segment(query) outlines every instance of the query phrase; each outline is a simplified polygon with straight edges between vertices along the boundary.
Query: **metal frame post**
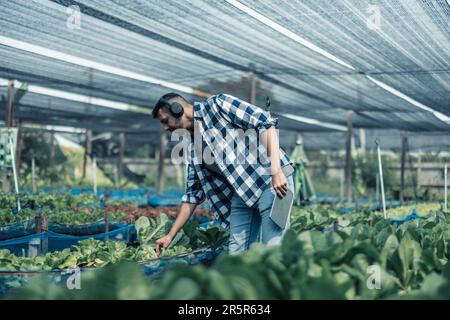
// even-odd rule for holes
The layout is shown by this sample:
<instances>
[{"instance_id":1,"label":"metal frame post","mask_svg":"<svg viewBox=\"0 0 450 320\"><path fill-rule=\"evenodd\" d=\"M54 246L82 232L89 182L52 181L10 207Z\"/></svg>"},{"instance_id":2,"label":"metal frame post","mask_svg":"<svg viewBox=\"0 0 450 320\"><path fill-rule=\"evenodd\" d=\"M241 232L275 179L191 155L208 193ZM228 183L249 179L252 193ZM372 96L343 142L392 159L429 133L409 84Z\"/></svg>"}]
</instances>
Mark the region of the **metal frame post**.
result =
<instances>
[{"instance_id":1,"label":"metal frame post","mask_svg":"<svg viewBox=\"0 0 450 320\"><path fill-rule=\"evenodd\" d=\"M347 116L347 132L346 151L345 174L345 195L348 202L352 202L352 149L352 132L353 128L352 123L352 111L348 111Z\"/></svg>"},{"instance_id":2,"label":"metal frame post","mask_svg":"<svg viewBox=\"0 0 450 320\"><path fill-rule=\"evenodd\" d=\"M157 186L157 193L161 193L164 188L164 162L165 152L167 141L166 136L164 133L161 135L160 142L160 148L158 156L159 156L158 163L158 172L157 179L158 177Z\"/></svg>"},{"instance_id":3,"label":"metal frame post","mask_svg":"<svg viewBox=\"0 0 450 320\"><path fill-rule=\"evenodd\" d=\"M400 201L401 205L404 205L404 201L405 195L404 197L405 181L405 170L406 156L407 138L404 134L401 139L402 139L401 148L401 170L400 189Z\"/></svg>"},{"instance_id":4,"label":"metal frame post","mask_svg":"<svg viewBox=\"0 0 450 320\"><path fill-rule=\"evenodd\" d=\"M17 205L18 211L21 211L21 206L19 192L18 177L16 168L16 164L14 151L13 142L11 135L9 135L9 144L12 162L12 166L14 179L15 190L17 197Z\"/></svg>"},{"instance_id":5,"label":"metal frame post","mask_svg":"<svg viewBox=\"0 0 450 320\"><path fill-rule=\"evenodd\" d=\"M445 163L444 168L444 209L446 213L448 210L448 165L449 164Z\"/></svg>"},{"instance_id":6,"label":"metal frame post","mask_svg":"<svg viewBox=\"0 0 450 320\"><path fill-rule=\"evenodd\" d=\"M118 176L118 180L120 186L122 178L123 177L124 157L125 140L125 136L124 133L120 133L119 136L119 154L117 166Z\"/></svg>"},{"instance_id":7,"label":"metal frame post","mask_svg":"<svg viewBox=\"0 0 450 320\"><path fill-rule=\"evenodd\" d=\"M92 158L92 171L93 187L93 191L96 196L97 194L97 165L96 158L94 155Z\"/></svg>"},{"instance_id":8,"label":"metal frame post","mask_svg":"<svg viewBox=\"0 0 450 320\"><path fill-rule=\"evenodd\" d=\"M382 199L382 203L384 218L387 219L386 202L385 198L384 183L382 166L381 155L381 151L379 142L378 140L376 141L377 147L378 161L379 171L380 181L381 195Z\"/></svg>"},{"instance_id":9,"label":"metal frame post","mask_svg":"<svg viewBox=\"0 0 450 320\"><path fill-rule=\"evenodd\" d=\"M32 166L31 164L32 170L32 192L35 193L36 193L36 187L35 170L35 159L33 156L32 161Z\"/></svg>"}]
</instances>

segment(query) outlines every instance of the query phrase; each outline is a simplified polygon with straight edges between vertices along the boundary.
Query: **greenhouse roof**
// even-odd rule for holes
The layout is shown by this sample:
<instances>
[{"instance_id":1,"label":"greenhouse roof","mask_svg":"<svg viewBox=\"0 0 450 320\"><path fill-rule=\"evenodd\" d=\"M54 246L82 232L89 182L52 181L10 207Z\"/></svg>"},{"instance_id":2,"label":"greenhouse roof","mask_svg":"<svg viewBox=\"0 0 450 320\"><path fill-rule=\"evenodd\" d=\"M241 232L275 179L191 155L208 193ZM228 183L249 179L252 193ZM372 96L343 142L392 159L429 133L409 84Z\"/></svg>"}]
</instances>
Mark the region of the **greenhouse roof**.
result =
<instances>
[{"instance_id":1,"label":"greenhouse roof","mask_svg":"<svg viewBox=\"0 0 450 320\"><path fill-rule=\"evenodd\" d=\"M239 80L253 72L258 80L260 92L256 92L256 103L263 106L267 94L272 101L271 111L280 116L280 128L296 131L345 131L348 110L353 110L353 124L355 128L442 132L450 131L450 6L446 0L426 1L413 0L397 1L366 0L316 1L185 0L181 1L69 0L49 0L21 1L2 1L0 27L0 94L6 95L6 79L13 79L35 87L22 98L15 114L25 122L90 128L102 131L154 133L159 129L156 121L150 119L149 112L159 96L169 91L179 92L189 100L198 100L219 90L229 93L226 83ZM70 28L74 12L67 8L74 4L81 10L80 29ZM371 17L379 11L379 25L370 25ZM54 92L74 94L80 99L70 99ZM211 79L225 83L223 87L212 84Z\"/></svg>"}]
</instances>

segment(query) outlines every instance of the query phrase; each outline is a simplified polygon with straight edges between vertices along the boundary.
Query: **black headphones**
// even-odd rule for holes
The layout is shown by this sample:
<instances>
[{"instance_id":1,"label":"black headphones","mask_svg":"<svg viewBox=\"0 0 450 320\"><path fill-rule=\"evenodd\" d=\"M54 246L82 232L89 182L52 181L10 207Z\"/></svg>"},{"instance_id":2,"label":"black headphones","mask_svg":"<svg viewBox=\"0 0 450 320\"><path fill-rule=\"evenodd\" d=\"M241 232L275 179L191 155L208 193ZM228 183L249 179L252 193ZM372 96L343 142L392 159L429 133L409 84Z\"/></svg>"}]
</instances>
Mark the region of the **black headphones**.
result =
<instances>
[{"instance_id":1,"label":"black headphones","mask_svg":"<svg viewBox=\"0 0 450 320\"><path fill-rule=\"evenodd\" d=\"M170 103L166 100L161 98L160 101L160 103L168 106L169 110L169 111L175 118L179 118L184 114L184 110L183 106L179 103L176 102Z\"/></svg>"}]
</instances>

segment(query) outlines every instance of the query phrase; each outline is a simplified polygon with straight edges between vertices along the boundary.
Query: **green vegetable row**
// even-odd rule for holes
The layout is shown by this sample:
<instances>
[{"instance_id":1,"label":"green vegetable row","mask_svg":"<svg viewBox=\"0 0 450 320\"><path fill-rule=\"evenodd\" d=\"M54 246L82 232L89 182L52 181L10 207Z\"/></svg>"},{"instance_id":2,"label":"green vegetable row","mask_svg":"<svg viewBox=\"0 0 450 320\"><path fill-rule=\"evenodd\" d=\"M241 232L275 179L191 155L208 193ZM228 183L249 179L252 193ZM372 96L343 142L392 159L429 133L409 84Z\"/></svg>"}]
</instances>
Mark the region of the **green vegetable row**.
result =
<instances>
[{"instance_id":1,"label":"green vegetable row","mask_svg":"<svg viewBox=\"0 0 450 320\"><path fill-rule=\"evenodd\" d=\"M69 193L52 194L46 193L33 194L25 193L20 193L20 199L22 207L26 207L30 206L34 203L36 206L43 207L50 207L56 209L64 209L68 207L78 207L83 205L100 201L100 198L94 195L73 195ZM0 192L0 208L10 211L17 208L17 195L10 193Z\"/></svg>"},{"instance_id":2,"label":"green vegetable row","mask_svg":"<svg viewBox=\"0 0 450 320\"><path fill-rule=\"evenodd\" d=\"M105 212L100 208L92 209L88 208L82 209L55 209L45 208L39 211L46 216L47 216L50 221L60 224L73 226L91 224L105 217ZM0 212L0 226L18 222L23 222L27 220L34 219L37 211L30 209L23 209L15 216L8 212ZM108 215L110 221L125 221L128 216L124 213L119 213L121 212L113 213L109 212Z\"/></svg>"},{"instance_id":3,"label":"green vegetable row","mask_svg":"<svg viewBox=\"0 0 450 320\"><path fill-rule=\"evenodd\" d=\"M165 215L161 215L157 218L151 220L146 217L140 217L135 223L139 242L139 246L128 245L124 242L114 241L103 241L92 239L81 240L77 245L60 251L48 253L34 257L22 257L16 256L8 250L0 250L0 270L14 271L23 270L31 271L64 269L78 267L92 267L103 266L125 260L139 262L158 258L154 248L156 240L166 234L172 225L172 221ZM199 229L197 223L189 223L177 236L172 242L170 247L161 252L161 256L166 257L189 252L200 247L221 245L227 237L226 233L223 229L217 228Z\"/></svg>"},{"instance_id":4,"label":"green vegetable row","mask_svg":"<svg viewBox=\"0 0 450 320\"><path fill-rule=\"evenodd\" d=\"M39 279L13 297L20 298L60 299L288 299L396 299L423 298L450 299L450 216L440 211L434 212L431 218L407 222L398 227L392 225L378 213L359 213L336 216L330 209L312 209L294 211L292 227L286 234L281 246L269 246L255 245L248 251L239 255L221 256L211 268L199 265L192 267L180 266L169 269L156 279L146 279L134 264L120 263L93 273L82 274L82 289L73 291L47 284ZM100 289L106 281L111 281L111 290L105 292ZM36 290L40 286L50 286L49 290Z\"/></svg>"},{"instance_id":5,"label":"green vegetable row","mask_svg":"<svg viewBox=\"0 0 450 320\"><path fill-rule=\"evenodd\" d=\"M67 225L78 225L89 224L103 218L105 213L100 207L92 208L83 208L84 205L89 204L98 203L101 199L93 195L72 195L67 193L55 194L21 194L20 197L22 210L13 215L12 211L17 212L17 200L14 194L0 192L0 226L32 219L34 218L37 211L41 212L48 216L50 220L57 223ZM111 220L123 220L127 218L126 213L110 213L109 215ZM115 205L128 203L125 201L108 200L108 205ZM39 210L32 210L33 205Z\"/></svg>"},{"instance_id":6,"label":"green vegetable row","mask_svg":"<svg viewBox=\"0 0 450 320\"><path fill-rule=\"evenodd\" d=\"M76 245L69 249L69 248L60 251L49 253L32 258L26 257L19 257L11 254L9 250L0 250L0 270L5 271L33 271L44 270L46 271L79 267L97 267L115 263L125 260L138 262L158 258L153 247L149 245L135 247L129 246L125 242L112 241L106 242L93 239L87 239L81 241ZM178 247L169 248L163 251L161 256L165 257L192 251L192 248L177 246Z\"/></svg>"},{"instance_id":7,"label":"green vegetable row","mask_svg":"<svg viewBox=\"0 0 450 320\"><path fill-rule=\"evenodd\" d=\"M448 285L450 266L448 262L450 255L450 226L449 217L443 213L437 213L436 220L420 220L406 223L397 228L378 216L372 216L370 223L357 215L348 218L353 221L335 231L325 228L321 231L309 230L298 233L291 229L286 235L281 247L266 247L258 245L241 255L224 257L218 260L213 268L209 269L199 266L192 268L182 268L167 271L162 278L151 283L148 297L156 299L344 299L373 299L406 298L424 294L424 290L428 292L432 286L438 294L440 286ZM379 286L376 280L372 275L379 275Z\"/></svg>"}]
</instances>

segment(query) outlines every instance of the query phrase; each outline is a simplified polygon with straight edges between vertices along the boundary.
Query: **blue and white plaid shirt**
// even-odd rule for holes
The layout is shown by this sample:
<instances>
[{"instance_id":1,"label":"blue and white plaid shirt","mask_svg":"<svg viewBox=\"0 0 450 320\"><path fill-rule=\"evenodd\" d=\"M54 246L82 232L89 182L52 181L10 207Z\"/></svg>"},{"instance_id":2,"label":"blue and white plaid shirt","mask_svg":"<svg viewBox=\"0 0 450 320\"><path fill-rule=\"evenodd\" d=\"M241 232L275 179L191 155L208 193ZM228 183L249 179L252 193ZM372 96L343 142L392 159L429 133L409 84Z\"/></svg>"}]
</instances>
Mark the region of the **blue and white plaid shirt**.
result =
<instances>
[{"instance_id":1,"label":"blue and white plaid shirt","mask_svg":"<svg viewBox=\"0 0 450 320\"><path fill-rule=\"evenodd\" d=\"M235 192L248 206L253 206L258 200L266 186L271 183L270 164L267 157L263 160L259 155L257 161L252 153L245 161L239 161L239 156L243 150L245 142L239 144L239 132L256 131L258 135L269 128L277 125L278 119L273 117L267 112L256 106L229 95L219 94L209 98L201 103L194 103L194 123L195 129L212 152L215 161L222 174L218 175L208 169L200 159L203 153L190 142L189 151L191 156L188 165L186 192L182 198L182 202L188 203L199 204L208 199L213 211L223 224L228 225L228 219L230 212L231 198ZM284 152L280 150L281 167L292 163ZM247 152L252 146L247 146ZM236 149L238 153L232 151Z\"/></svg>"}]
</instances>

